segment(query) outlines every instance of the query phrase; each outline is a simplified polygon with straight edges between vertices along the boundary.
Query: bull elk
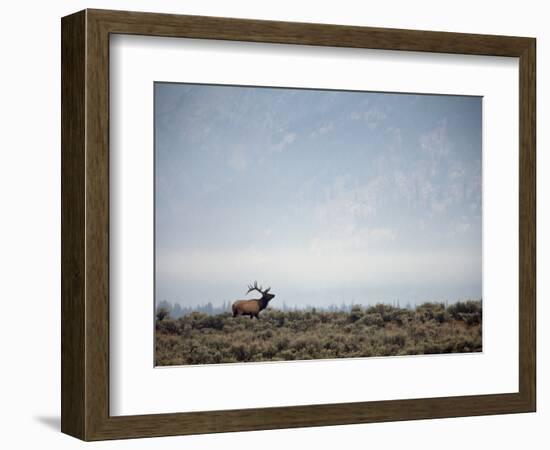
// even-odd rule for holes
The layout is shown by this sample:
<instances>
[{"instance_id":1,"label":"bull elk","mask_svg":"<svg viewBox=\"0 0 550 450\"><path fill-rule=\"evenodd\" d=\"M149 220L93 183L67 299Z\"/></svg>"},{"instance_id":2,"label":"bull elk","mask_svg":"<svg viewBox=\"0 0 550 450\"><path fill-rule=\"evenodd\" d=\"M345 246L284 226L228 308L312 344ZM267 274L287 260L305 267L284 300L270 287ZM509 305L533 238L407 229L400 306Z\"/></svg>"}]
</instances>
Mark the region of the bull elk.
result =
<instances>
[{"instance_id":1,"label":"bull elk","mask_svg":"<svg viewBox=\"0 0 550 450\"><path fill-rule=\"evenodd\" d=\"M248 315L251 319L255 317L259 320L259 313L268 306L269 301L270 301L276 296L269 293L270 287L264 290L261 286L258 287L256 280L253 285L249 285L246 295L255 290L259 292L262 296L260 299L240 300L235 301L232 306L233 317L244 315L244 316Z\"/></svg>"}]
</instances>

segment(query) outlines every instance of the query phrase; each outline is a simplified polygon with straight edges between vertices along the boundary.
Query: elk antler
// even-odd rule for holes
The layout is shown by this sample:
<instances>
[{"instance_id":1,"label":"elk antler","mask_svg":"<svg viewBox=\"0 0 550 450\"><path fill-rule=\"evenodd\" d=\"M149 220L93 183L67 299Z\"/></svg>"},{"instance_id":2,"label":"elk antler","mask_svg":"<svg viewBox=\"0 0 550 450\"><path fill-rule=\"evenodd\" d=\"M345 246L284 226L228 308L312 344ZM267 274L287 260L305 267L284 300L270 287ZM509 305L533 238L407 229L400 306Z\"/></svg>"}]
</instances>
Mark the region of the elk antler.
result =
<instances>
[{"instance_id":1,"label":"elk antler","mask_svg":"<svg viewBox=\"0 0 550 450\"><path fill-rule=\"evenodd\" d=\"M248 290L246 294L250 293L250 292L255 290L262 294L263 295L267 293L270 289L270 287L268 288L264 291L262 287L258 287L257 282L255 280L253 285L248 285Z\"/></svg>"}]
</instances>

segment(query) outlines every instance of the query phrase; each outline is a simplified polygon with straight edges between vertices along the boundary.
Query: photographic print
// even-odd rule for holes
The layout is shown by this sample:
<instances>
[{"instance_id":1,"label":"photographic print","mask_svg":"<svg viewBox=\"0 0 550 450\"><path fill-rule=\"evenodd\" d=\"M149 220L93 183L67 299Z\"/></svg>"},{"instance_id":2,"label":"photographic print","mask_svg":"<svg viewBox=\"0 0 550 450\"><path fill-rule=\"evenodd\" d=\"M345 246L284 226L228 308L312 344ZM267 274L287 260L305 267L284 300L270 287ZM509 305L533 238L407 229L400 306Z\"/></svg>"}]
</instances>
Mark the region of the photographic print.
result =
<instances>
[{"instance_id":1,"label":"photographic print","mask_svg":"<svg viewBox=\"0 0 550 450\"><path fill-rule=\"evenodd\" d=\"M482 97L467 96L155 82L155 366L167 366L482 352Z\"/></svg>"}]
</instances>

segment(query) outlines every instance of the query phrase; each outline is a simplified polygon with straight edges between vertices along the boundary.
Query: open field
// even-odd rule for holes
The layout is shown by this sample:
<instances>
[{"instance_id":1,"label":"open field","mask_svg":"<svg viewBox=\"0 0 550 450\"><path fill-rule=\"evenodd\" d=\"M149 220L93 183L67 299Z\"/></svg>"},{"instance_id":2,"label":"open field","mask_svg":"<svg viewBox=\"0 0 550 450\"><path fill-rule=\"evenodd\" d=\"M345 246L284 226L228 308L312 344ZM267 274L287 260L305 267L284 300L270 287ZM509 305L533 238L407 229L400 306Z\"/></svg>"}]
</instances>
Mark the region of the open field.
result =
<instances>
[{"instance_id":1,"label":"open field","mask_svg":"<svg viewBox=\"0 0 550 450\"><path fill-rule=\"evenodd\" d=\"M283 311L269 308L262 312L259 320L246 317L233 318L229 312L216 315L209 315L196 312L174 320L168 316L156 321L156 339L155 362L157 366L196 364L319 359L401 355L477 352L482 351L482 301L466 301L446 306L440 303L425 303L413 309L400 308L382 304L366 308L355 306L349 311L328 312L313 309L298 311Z\"/></svg>"}]
</instances>

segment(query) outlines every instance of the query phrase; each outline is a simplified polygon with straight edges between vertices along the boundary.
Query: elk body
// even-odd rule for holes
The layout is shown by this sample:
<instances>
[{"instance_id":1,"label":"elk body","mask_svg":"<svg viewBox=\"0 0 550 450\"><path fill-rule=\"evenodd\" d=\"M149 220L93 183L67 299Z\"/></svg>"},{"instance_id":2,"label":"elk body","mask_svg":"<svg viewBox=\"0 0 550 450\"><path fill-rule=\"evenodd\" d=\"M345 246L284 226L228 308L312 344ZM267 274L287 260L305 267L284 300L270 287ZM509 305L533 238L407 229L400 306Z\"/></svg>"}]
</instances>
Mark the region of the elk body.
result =
<instances>
[{"instance_id":1,"label":"elk body","mask_svg":"<svg viewBox=\"0 0 550 450\"><path fill-rule=\"evenodd\" d=\"M268 306L269 301L270 301L276 296L269 293L270 287L264 290L261 286L259 288L255 280L254 285L249 285L249 288L246 294L247 294L254 290L259 292L262 296L260 299L240 300L235 301L232 306L233 317L246 315L250 316L251 319L255 317L259 320L259 313Z\"/></svg>"}]
</instances>

